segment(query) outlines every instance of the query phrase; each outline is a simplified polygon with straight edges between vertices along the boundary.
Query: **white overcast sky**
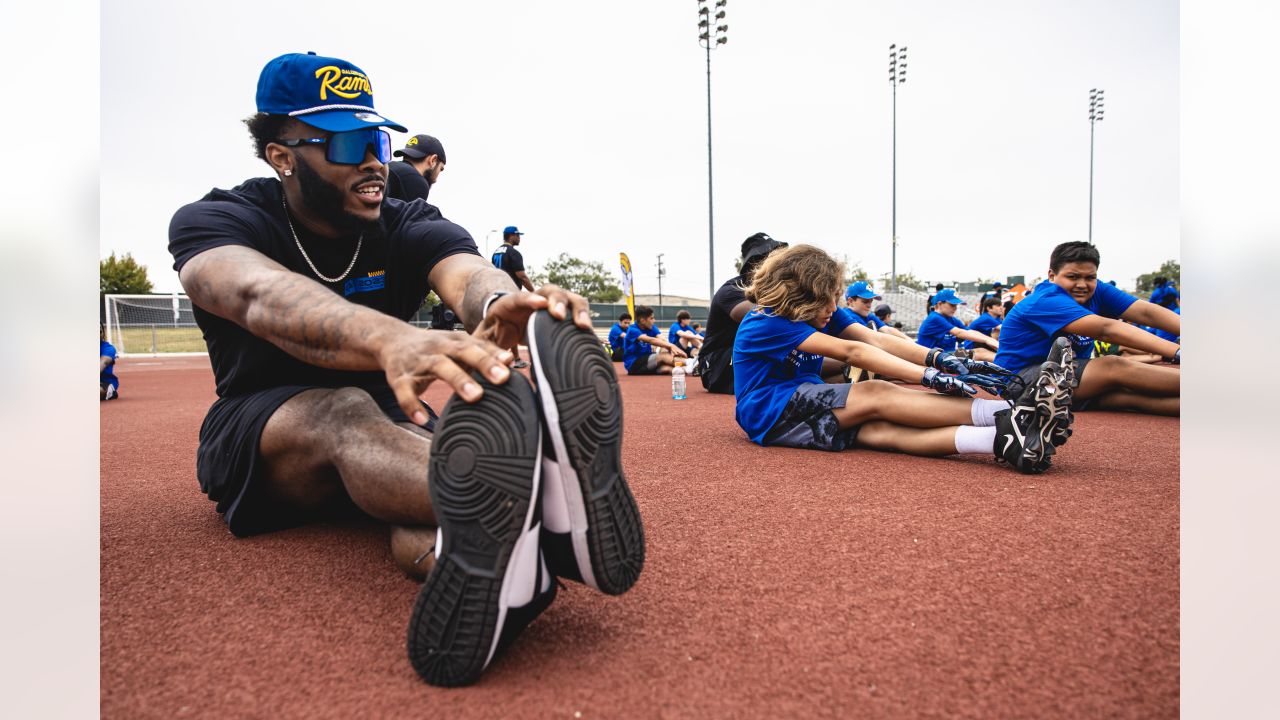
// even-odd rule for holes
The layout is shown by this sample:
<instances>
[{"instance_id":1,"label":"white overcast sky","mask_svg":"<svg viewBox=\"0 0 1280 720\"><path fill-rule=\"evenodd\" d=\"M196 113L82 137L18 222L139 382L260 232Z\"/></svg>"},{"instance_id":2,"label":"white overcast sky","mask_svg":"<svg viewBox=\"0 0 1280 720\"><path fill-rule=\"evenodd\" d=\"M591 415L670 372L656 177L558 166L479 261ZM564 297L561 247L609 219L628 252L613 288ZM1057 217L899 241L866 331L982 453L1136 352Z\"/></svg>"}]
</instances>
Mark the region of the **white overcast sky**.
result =
<instances>
[{"instance_id":1,"label":"white overcast sky","mask_svg":"<svg viewBox=\"0 0 1280 720\"><path fill-rule=\"evenodd\" d=\"M812 243L857 262L875 276L890 271L891 90L887 77L888 44L908 45L909 75L898 96L898 269L934 282L1045 273L1049 250L1058 242L1087 239L1090 87L1106 89L1106 119L1097 126L1094 239L1103 254L1102 277L1132 288L1136 276L1179 256L1178 3L1158 0L846 2L731 0L728 6L729 43L712 54L717 284L731 275L741 239L760 230L784 241ZM521 250L534 270L562 251L616 268L618 251L630 254L639 293L656 292L656 255L666 253L665 293L707 297L708 264L705 54L696 42L696 1L621 3L595 1L355 4L325 0L284 4L230 0L203 4L124 0L101 5L101 254L130 252L147 267L158 291L180 290L166 247L168 220L180 205L268 170L254 157L241 119L252 113L259 69L276 54L313 51L350 60L370 75L378 111L411 129L441 137L450 162L431 200L485 246L488 232L513 223L527 233ZM409 136L392 133L398 148Z\"/></svg>"}]
</instances>

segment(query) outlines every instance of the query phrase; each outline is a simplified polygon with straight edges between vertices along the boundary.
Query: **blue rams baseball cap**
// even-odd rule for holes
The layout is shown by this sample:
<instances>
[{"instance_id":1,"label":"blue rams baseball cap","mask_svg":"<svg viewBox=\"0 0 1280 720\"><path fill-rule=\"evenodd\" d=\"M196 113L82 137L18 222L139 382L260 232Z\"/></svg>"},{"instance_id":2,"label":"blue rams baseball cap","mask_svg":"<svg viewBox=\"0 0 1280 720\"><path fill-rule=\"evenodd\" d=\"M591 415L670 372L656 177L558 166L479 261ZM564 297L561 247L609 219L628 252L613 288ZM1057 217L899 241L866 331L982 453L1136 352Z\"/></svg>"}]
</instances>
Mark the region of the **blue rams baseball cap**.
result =
<instances>
[{"instance_id":1,"label":"blue rams baseball cap","mask_svg":"<svg viewBox=\"0 0 1280 720\"><path fill-rule=\"evenodd\" d=\"M938 292L933 297L934 303L945 302L958 305L961 304L967 304L964 300L957 296L953 290L949 288L946 288Z\"/></svg>"},{"instance_id":2,"label":"blue rams baseball cap","mask_svg":"<svg viewBox=\"0 0 1280 720\"><path fill-rule=\"evenodd\" d=\"M881 299L881 296L875 293L874 289L869 282L863 281L858 281L848 286L846 293L846 298L855 297L866 299Z\"/></svg>"},{"instance_id":3,"label":"blue rams baseball cap","mask_svg":"<svg viewBox=\"0 0 1280 720\"><path fill-rule=\"evenodd\" d=\"M261 72L257 88L256 103L259 112L290 116L321 130L340 132L378 127L388 127L406 133L406 128L380 115L375 111L370 81L361 69L345 60L308 53L284 54L268 62Z\"/></svg>"},{"instance_id":4,"label":"blue rams baseball cap","mask_svg":"<svg viewBox=\"0 0 1280 720\"><path fill-rule=\"evenodd\" d=\"M523 235L523 233L518 231L518 228L515 226L506 226L503 231L503 235Z\"/></svg>"}]
</instances>

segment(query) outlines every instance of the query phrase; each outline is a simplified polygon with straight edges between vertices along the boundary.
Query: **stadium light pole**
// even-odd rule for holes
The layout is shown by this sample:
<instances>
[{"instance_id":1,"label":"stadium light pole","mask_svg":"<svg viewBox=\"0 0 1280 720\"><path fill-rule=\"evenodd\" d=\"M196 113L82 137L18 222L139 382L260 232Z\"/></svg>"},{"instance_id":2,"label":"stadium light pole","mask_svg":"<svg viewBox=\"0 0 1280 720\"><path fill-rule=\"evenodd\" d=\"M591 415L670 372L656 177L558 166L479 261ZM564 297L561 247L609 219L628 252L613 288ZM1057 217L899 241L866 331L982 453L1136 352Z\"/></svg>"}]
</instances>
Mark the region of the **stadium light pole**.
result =
<instances>
[{"instance_id":1,"label":"stadium light pole","mask_svg":"<svg viewBox=\"0 0 1280 720\"><path fill-rule=\"evenodd\" d=\"M727 0L715 0L713 7L710 0L698 0L698 14L699 44L705 50L706 60L707 91L708 185L709 278L709 300L714 297L715 291L714 250L714 220L713 197L711 88L711 51L727 43L728 25L725 23Z\"/></svg>"},{"instance_id":2,"label":"stadium light pole","mask_svg":"<svg viewBox=\"0 0 1280 720\"><path fill-rule=\"evenodd\" d=\"M1092 245L1094 164L1094 143L1096 122L1102 121L1104 114L1104 89L1090 89L1089 119L1090 123L1090 161L1089 196L1088 242Z\"/></svg>"},{"instance_id":3,"label":"stadium light pole","mask_svg":"<svg viewBox=\"0 0 1280 720\"><path fill-rule=\"evenodd\" d=\"M896 223L896 95L897 87L905 82L907 50L906 46L899 48L892 43L889 47L889 78L893 90L892 131L892 200L891 259L892 291L896 293L898 289L898 277L896 271L896 248L897 244Z\"/></svg>"}]
</instances>

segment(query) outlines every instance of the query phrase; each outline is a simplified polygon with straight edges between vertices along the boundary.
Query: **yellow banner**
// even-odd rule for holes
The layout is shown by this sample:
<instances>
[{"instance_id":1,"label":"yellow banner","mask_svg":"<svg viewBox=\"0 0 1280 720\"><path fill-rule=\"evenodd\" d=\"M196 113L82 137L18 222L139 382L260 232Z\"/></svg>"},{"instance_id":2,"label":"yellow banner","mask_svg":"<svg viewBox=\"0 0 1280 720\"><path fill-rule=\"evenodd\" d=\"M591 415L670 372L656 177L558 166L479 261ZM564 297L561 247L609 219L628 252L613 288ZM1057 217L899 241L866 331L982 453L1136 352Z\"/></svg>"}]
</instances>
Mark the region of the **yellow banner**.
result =
<instances>
[{"instance_id":1,"label":"yellow banner","mask_svg":"<svg viewBox=\"0 0 1280 720\"><path fill-rule=\"evenodd\" d=\"M628 257L625 253L620 253L620 262L622 274L622 287L626 300L629 314L634 318L635 311L634 306L634 299L635 295L634 291L631 264Z\"/></svg>"}]
</instances>

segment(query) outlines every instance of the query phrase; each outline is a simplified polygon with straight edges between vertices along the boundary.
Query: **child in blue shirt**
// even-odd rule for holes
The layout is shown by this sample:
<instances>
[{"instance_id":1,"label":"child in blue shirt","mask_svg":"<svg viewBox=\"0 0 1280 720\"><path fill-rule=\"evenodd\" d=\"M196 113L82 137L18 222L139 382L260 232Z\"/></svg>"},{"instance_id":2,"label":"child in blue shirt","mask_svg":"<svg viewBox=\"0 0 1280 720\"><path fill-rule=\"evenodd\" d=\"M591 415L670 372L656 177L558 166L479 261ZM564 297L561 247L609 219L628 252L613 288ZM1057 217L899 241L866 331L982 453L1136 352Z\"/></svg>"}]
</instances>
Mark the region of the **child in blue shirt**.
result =
<instances>
[{"instance_id":1,"label":"child in blue shirt","mask_svg":"<svg viewBox=\"0 0 1280 720\"><path fill-rule=\"evenodd\" d=\"M1000 349L994 363L1015 372L1025 373L1043 360L1057 337L1066 337L1074 347L1075 360L1072 365L1076 409L1090 408L1133 411L1175 416L1180 414L1180 374L1179 369L1142 363L1117 355L1091 358L1095 339L1158 355L1175 364L1180 363L1180 346L1125 322L1149 325L1180 336L1180 317L1166 308L1137 298L1109 284L1096 281L1100 255L1095 245L1079 241L1060 244L1051 253L1048 278L1008 313L1002 325Z\"/></svg>"},{"instance_id":2,"label":"child in blue shirt","mask_svg":"<svg viewBox=\"0 0 1280 720\"><path fill-rule=\"evenodd\" d=\"M627 330L624 341L624 367L630 375L659 374L669 374L675 363L675 358L688 357L684 351L661 337L661 333L654 326L654 310L646 306L637 306L634 324ZM666 348L670 354L654 352L653 347Z\"/></svg>"},{"instance_id":3,"label":"child in blue shirt","mask_svg":"<svg viewBox=\"0 0 1280 720\"><path fill-rule=\"evenodd\" d=\"M852 311L854 321L875 331L888 333L904 339L910 339L907 335L887 324L876 314L871 312L874 301L882 298L875 291L870 282L864 281L859 281L850 285L846 290L845 296L848 309Z\"/></svg>"},{"instance_id":4,"label":"child in blue shirt","mask_svg":"<svg viewBox=\"0 0 1280 720\"><path fill-rule=\"evenodd\" d=\"M100 328L100 401L118 399L119 380L113 370L117 355L117 351L112 344L105 340L105 328Z\"/></svg>"},{"instance_id":5,"label":"child in blue shirt","mask_svg":"<svg viewBox=\"0 0 1280 720\"><path fill-rule=\"evenodd\" d=\"M989 336L968 329L963 322L954 317L959 304L967 304L948 287L933 295L934 308L922 323L917 332L916 342L925 347L936 347L950 350L956 347L957 340L966 340L981 344L994 350L998 348L998 342Z\"/></svg>"},{"instance_id":6,"label":"child in blue shirt","mask_svg":"<svg viewBox=\"0 0 1280 720\"><path fill-rule=\"evenodd\" d=\"M994 339L998 337L996 333L1000 327L1005 313L1004 307L999 297L987 296L981 302L982 313L970 323L967 329L971 331L980 333ZM990 361L994 360L995 353L987 348L976 347L973 340L965 340L964 349L971 351L972 357L979 360Z\"/></svg>"},{"instance_id":7,"label":"child in blue shirt","mask_svg":"<svg viewBox=\"0 0 1280 720\"><path fill-rule=\"evenodd\" d=\"M928 349L888 336L878 336L879 344L844 339L846 331L866 337L881 335L851 320L848 308L836 309L844 268L818 247L800 245L773 252L756 271L746 293L756 305L742 320L734 345L736 419L751 440L765 446L778 445L836 451L855 446L934 456L962 453L992 453L1025 473L1041 472L1049 466L1049 458L1070 432L1070 389L1058 362L1044 362L1044 373L1012 409L1002 401L970 399L976 390L965 383L985 376L943 374L940 368L966 373L988 369L987 364L960 358L935 348ZM919 393L878 379L856 384L823 384L821 372L823 358L831 358L892 377L908 380L956 397Z\"/></svg>"},{"instance_id":8,"label":"child in blue shirt","mask_svg":"<svg viewBox=\"0 0 1280 720\"><path fill-rule=\"evenodd\" d=\"M702 345L703 338L693 331L691 324L691 315L687 310L682 310L677 313L677 320L668 330L668 342L680 348L690 357L695 357Z\"/></svg>"},{"instance_id":9,"label":"child in blue shirt","mask_svg":"<svg viewBox=\"0 0 1280 720\"><path fill-rule=\"evenodd\" d=\"M632 320L632 316L628 313L624 312L619 316L618 320L611 328L609 332L608 338L611 354L611 359L615 362L623 362L624 346L625 336Z\"/></svg>"}]
</instances>

